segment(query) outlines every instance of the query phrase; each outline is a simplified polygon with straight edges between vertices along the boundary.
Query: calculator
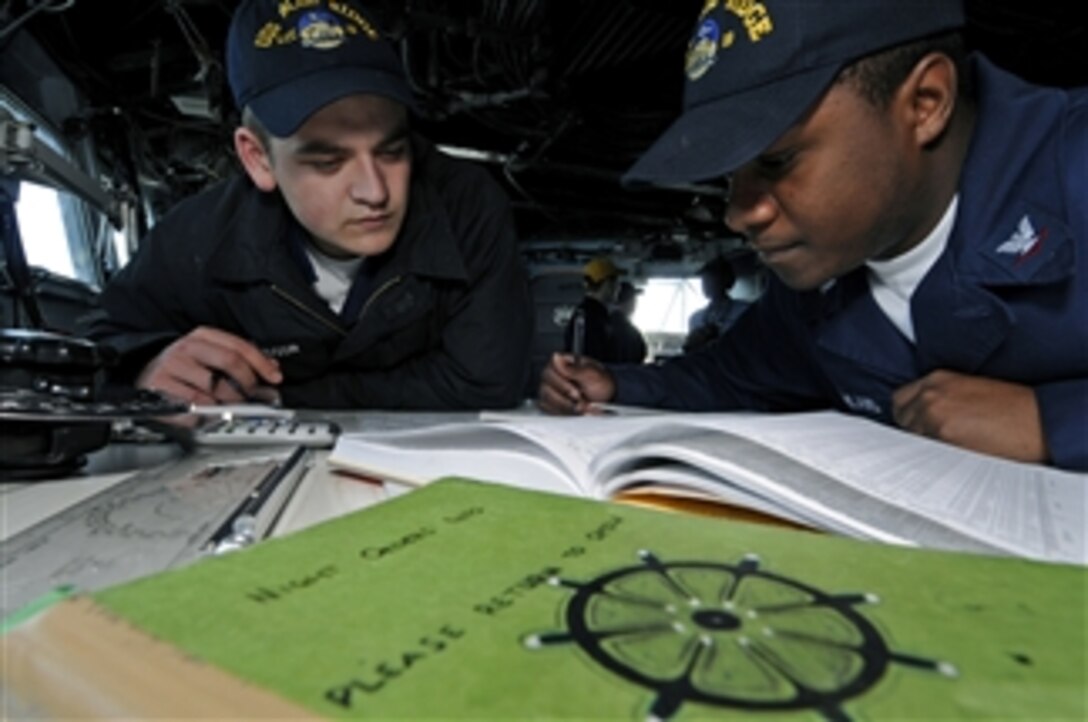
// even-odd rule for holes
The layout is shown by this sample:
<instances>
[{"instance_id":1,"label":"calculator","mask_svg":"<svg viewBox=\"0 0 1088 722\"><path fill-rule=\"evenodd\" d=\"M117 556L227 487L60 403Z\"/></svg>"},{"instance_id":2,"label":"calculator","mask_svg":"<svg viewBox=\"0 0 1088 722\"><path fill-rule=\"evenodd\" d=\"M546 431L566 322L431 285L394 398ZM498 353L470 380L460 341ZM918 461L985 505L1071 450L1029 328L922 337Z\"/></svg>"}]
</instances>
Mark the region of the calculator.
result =
<instances>
[{"instance_id":1,"label":"calculator","mask_svg":"<svg viewBox=\"0 0 1088 722\"><path fill-rule=\"evenodd\" d=\"M232 446L265 445L299 445L327 449L333 445L340 431L336 423L325 421L305 421L292 418L225 418L208 422L195 430L194 439L197 444Z\"/></svg>"}]
</instances>

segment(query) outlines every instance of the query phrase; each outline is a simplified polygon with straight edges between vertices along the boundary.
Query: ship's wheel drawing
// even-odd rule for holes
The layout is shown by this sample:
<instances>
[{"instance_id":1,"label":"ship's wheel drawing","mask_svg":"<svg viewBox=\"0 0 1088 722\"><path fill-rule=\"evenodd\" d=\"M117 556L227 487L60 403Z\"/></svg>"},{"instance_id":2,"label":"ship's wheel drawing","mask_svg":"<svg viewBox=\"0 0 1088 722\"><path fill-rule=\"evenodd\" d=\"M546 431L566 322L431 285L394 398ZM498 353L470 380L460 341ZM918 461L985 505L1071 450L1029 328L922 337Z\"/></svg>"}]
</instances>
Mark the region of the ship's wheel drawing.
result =
<instances>
[{"instance_id":1,"label":"ship's wheel drawing","mask_svg":"<svg viewBox=\"0 0 1088 722\"><path fill-rule=\"evenodd\" d=\"M758 557L749 554L736 564L701 561L662 562L650 551L640 551L640 564L611 570L586 583L553 578L552 584L575 590L565 607L566 630L528 635L522 640L531 650L558 644L575 644L605 669L657 694L648 710L647 719L667 720L686 702L750 711L816 710L829 720L850 720L842 704L865 693L882 677L890 664L897 663L953 677L958 673L952 665L890 650L877 628L854 607L879 601L873 594L829 593L799 581L761 569Z\"/></svg>"}]
</instances>

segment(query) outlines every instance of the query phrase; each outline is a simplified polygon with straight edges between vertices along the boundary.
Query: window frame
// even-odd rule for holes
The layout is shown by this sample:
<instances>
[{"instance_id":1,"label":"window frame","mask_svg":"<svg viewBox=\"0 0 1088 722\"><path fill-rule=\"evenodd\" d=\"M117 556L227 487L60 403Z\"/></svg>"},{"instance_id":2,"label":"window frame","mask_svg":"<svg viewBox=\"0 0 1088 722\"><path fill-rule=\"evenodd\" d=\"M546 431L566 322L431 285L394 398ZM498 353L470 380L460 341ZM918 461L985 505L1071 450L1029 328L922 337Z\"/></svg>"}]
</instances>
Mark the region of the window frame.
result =
<instances>
[{"instance_id":1,"label":"window frame","mask_svg":"<svg viewBox=\"0 0 1088 722\"><path fill-rule=\"evenodd\" d=\"M44 274L80 283L93 290L100 290L104 282L105 267L116 267L118 239L105 214L77 195L67 190L20 177L19 196L28 185L36 186L56 195L64 237L63 247L67 253L72 273L66 273L67 268L52 264L31 263L28 236L33 235L26 226L26 215L20 213L19 200L16 201L16 213L24 252L36 275ZM0 106L10 112L16 120L32 124L37 138L75 167L82 169L71 146L65 141L61 133L5 86L0 85Z\"/></svg>"}]
</instances>

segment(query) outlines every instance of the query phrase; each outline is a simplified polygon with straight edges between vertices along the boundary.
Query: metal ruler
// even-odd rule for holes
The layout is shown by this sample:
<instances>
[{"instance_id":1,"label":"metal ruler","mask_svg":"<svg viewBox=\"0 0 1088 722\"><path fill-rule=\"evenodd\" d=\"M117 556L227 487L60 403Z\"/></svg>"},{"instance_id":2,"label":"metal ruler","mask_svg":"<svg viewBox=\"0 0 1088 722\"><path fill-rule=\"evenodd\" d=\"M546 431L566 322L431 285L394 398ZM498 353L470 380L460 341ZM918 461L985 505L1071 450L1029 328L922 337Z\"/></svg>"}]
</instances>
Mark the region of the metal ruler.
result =
<instances>
[{"instance_id":1,"label":"metal ruler","mask_svg":"<svg viewBox=\"0 0 1088 722\"><path fill-rule=\"evenodd\" d=\"M155 468L146 469L58 513L0 543L0 615L5 617L37 598L61 586L71 586L80 591L92 591L187 563L201 557L210 538L255 488L293 450L289 448L265 449L198 450L186 457Z\"/></svg>"}]
</instances>

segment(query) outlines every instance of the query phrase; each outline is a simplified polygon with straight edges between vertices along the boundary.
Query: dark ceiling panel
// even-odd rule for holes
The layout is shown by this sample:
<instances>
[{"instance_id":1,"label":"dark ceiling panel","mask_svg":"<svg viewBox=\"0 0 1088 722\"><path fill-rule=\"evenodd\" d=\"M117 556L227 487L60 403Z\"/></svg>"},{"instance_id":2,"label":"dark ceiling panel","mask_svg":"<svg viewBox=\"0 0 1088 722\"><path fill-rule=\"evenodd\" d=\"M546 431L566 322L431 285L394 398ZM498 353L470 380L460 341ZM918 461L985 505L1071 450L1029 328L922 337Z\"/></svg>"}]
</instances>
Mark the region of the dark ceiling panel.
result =
<instances>
[{"instance_id":1,"label":"dark ceiling panel","mask_svg":"<svg viewBox=\"0 0 1088 722\"><path fill-rule=\"evenodd\" d=\"M720 225L699 224L705 209L692 213L693 195L678 192L630 193L619 188L618 176L675 116L680 107L683 53L700 0L416 0L412 2L374 2L379 22L401 41L414 81L422 95L420 127L437 141L490 152L499 160L490 167L509 186L524 237L619 233L667 235L673 228L698 233L720 233ZM119 157L129 152L154 205L161 209L231 170L229 142L234 113L224 81L221 52L234 0L78 0L61 12L39 13L25 26L87 91L93 106L68 127L98 133L108 151ZM1080 4L1055 0L968 0L968 41L1011 70L1038 82L1063 85L1088 84L1088 39ZM0 22L24 3L17 0L0 6Z\"/></svg>"}]
</instances>

